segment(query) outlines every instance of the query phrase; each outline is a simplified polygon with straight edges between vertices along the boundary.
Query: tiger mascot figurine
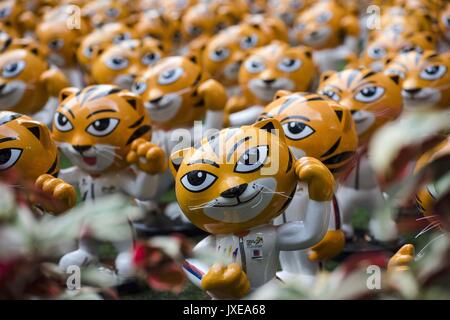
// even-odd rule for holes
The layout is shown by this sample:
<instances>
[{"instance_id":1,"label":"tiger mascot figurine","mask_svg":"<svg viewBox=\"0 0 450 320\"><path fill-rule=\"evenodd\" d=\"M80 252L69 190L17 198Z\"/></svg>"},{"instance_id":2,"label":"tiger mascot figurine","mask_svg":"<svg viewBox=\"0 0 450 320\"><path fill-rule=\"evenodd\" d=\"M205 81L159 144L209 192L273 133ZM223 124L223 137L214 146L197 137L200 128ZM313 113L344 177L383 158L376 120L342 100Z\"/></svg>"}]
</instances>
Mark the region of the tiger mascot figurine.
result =
<instances>
[{"instance_id":1,"label":"tiger mascot figurine","mask_svg":"<svg viewBox=\"0 0 450 320\"><path fill-rule=\"evenodd\" d=\"M405 52L414 51L422 52L428 50L435 50L437 47L437 40L433 33L426 31L422 31L404 35L391 32L382 33L373 38L369 38L369 41L367 47L363 52L360 58L356 59L346 66L346 68L356 68L360 66L364 66L378 72L384 69L385 60L390 57L394 57L396 54Z\"/></svg>"},{"instance_id":2,"label":"tiger mascot figurine","mask_svg":"<svg viewBox=\"0 0 450 320\"><path fill-rule=\"evenodd\" d=\"M76 53L76 49L79 45L80 39L90 31L89 27L84 19L80 19L78 28L69 28L68 24L71 20L69 5L61 5L47 11L36 27L35 33L38 40L42 46L46 47L48 51L47 56L48 61L62 70L66 75L69 80L71 85L78 87L83 87L83 76L77 65Z\"/></svg>"},{"instance_id":3,"label":"tiger mascot figurine","mask_svg":"<svg viewBox=\"0 0 450 320\"><path fill-rule=\"evenodd\" d=\"M15 29L0 23L0 53L5 51L11 45L14 40L15 39L19 38L19 34L18 33Z\"/></svg>"},{"instance_id":4,"label":"tiger mascot figurine","mask_svg":"<svg viewBox=\"0 0 450 320\"><path fill-rule=\"evenodd\" d=\"M214 79L226 86L229 96L239 93L238 79L240 67L251 49L257 48L270 43L274 38L270 36L270 33L265 33L259 25L254 25L247 23L241 23L241 24L227 28L211 38L202 54L203 54L202 62L206 70L211 76Z\"/></svg>"},{"instance_id":5,"label":"tiger mascot figurine","mask_svg":"<svg viewBox=\"0 0 450 320\"><path fill-rule=\"evenodd\" d=\"M351 170L358 143L358 139L354 124L349 110L332 100L317 94L305 93L291 93L287 91L279 91L276 95L274 101L265 107L260 119L275 119L279 121L286 137L286 142L295 158L300 159L306 156L320 160L331 171L337 183L347 170ZM294 251L281 251L280 256L281 271L276 274L285 282L299 277L304 281L313 282L320 269L320 261L331 259L343 250L345 242L345 236L341 228L341 219L336 197L333 197L330 209L332 214L326 235L320 243L306 250ZM290 204L283 214L274 219L274 225L295 221L303 221L308 203L308 192L299 184Z\"/></svg>"},{"instance_id":6,"label":"tiger mascot figurine","mask_svg":"<svg viewBox=\"0 0 450 320\"><path fill-rule=\"evenodd\" d=\"M318 72L313 61L311 49L306 47L292 47L283 42L273 41L269 45L253 50L250 56L245 60L240 69L239 74L239 84L243 95L231 97L226 106L226 119L231 126L238 126L253 123L258 117L263 110L263 106L271 101L278 90L306 91L314 86L314 81L318 76Z\"/></svg>"},{"instance_id":7,"label":"tiger mascot figurine","mask_svg":"<svg viewBox=\"0 0 450 320\"><path fill-rule=\"evenodd\" d=\"M359 139L358 153L355 167L339 185L336 195L342 217L343 229L349 239L355 234L350 223L353 216L357 210L364 209L370 216L378 205L384 203L384 196L379 187L376 176L371 167L367 154L367 146L374 132L383 125L399 116L402 111L401 81L399 75L392 75L388 76L365 68L349 69L339 72L328 71L322 74L318 92L332 99L350 110L355 124ZM369 223L369 229L372 235L376 240L383 241L395 240L397 236L396 225L394 219L384 226L378 226L378 219L371 219Z\"/></svg>"},{"instance_id":8,"label":"tiger mascot figurine","mask_svg":"<svg viewBox=\"0 0 450 320\"><path fill-rule=\"evenodd\" d=\"M355 15L349 12L335 1L318 2L299 14L294 25L294 36L298 44L306 45L314 49L314 60L320 68L321 71L332 69L337 70L342 61L346 61L356 53L357 47L357 38L359 34L359 22Z\"/></svg>"},{"instance_id":9,"label":"tiger mascot figurine","mask_svg":"<svg viewBox=\"0 0 450 320\"><path fill-rule=\"evenodd\" d=\"M101 197L119 192L140 200L149 200L156 196L156 189L159 182L159 173L164 172L167 166L164 150L149 142L151 135L151 123L140 98L130 92L111 85L96 85L80 90L76 88L66 88L60 92L60 104L54 117L52 134L60 149L74 166L60 171L60 178L79 188L82 200L92 202ZM82 266L96 261L98 257L96 252L98 244L81 235L79 249L62 257L59 264L65 270L72 265ZM115 261L119 275L129 275L132 243L132 237L113 244L119 252Z\"/></svg>"},{"instance_id":10,"label":"tiger mascot figurine","mask_svg":"<svg viewBox=\"0 0 450 320\"><path fill-rule=\"evenodd\" d=\"M134 38L134 33L132 29L122 23L108 23L90 33L83 38L77 50L77 60L83 70L87 73L89 73L91 69L91 65L93 57L97 50L109 44L117 44L130 39Z\"/></svg>"},{"instance_id":11,"label":"tiger mascot figurine","mask_svg":"<svg viewBox=\"0 0 450 320\"><path fill-rule=\"evenodd\" d=\"M0 54L0 110L7 110L28 115L33 115L33 118L50 125L56 104L54 97L58 96L60 90L69 85L68 81L64 74L56 67L49 65L45 58L44 50L35 42L26 40L18 40L12 42L6 51Z\"/></svg>"},{"instance_id":12,"label":"tiger mascot figurine","mask_svg":"<svg viewBox=\"0 0 450 320\"><path fill-rule=\"evenodd\" d=\"M20 176L20 181L34 184L38 191L42 193L41 195L32 193L28 199L36 211L44 212L54 214L60 214L75 205L76 201L76 191L71 185L57 178L59 171L59 154L55 143L51 137L49 130L45 125L26 116L14 112L6 111L0 111L0 172L3 173L15 170Z\"/></svg>"},{"instance_id":13,"label":"tiger mascot figurine","mask_svg":"<svg viewBox=\"0 0 450 320\"><path fill-rule=\"evenodd\" d=\"M113 84L125 89L130 89L140 72L159 61L163 55L163 48L160 42L154 39L147 38L141 41L137 40L132 40L122 41L121 43L107 47L106 49L100 48L93 54L92 61L91 75L94 82L98 84Z\"/></svg>"},{"instance_id":14,"label":"tiger mascot figurine","mask_svg":"<svg viewBox=\"0 0 450 320\"><path fill-rule=\"evenodd\" d=\"M275 16L282 20L289 29L293 27L296 17L304 10L311 5L312 1L310 0L272 0L268 2L268 12L273 12Z\"/></svg>"},{"instance_id":15,"label":"tiger mascot figurine","mask_svg":"<svg viewBox=\"0 0 450 320\"><path fill-rule=\"evenodd\" d=\"M5 0L0 2L0 22L6 26L13 28L19 35L23 35L25 32L33 29L35 25L36 21L36 17L33 12L29 11L25 6L22 0Z\"/></svg>"},{"instance_id":16,"label":"tiger mascot figurine","mask_svg":"<svg viewBox=\"0 0 450 320\"><path fill-rule=\"evenodd\" d=\"M216 298L242 298L251 291L275 279L280 250L290 251L309 248L319 242L325 234L329 221L329 210L334 188L334 178L328 169L317 159L306 157L295 159L287 144L282 127L278 121L271 119L258 122L250 126L224 129L216 134L204 138L197 146L180 150L172 154L169 164L175 178L175 187L177 200L186 216L198 227L211 234L195 247L194 252L203 253L215 252L223 257L222 264L207 265L194 259L186 261L184 268L190 280ZM308 200L304 221L297 221L275 226L270 222L285 211L299 183L308 189Z\"/></svg>"},{"instance_id":17,"label":"tiger mascot figurine","mask_svg":"<svg viewBox=\"0 0 450 320\"><path fill-rule=\"evenodd\" d=\"M439 54L434 51L427 51L423 52L411 52L399 54L392 59L387 59L387 63L385 69L385 73L399 76L403 79L402 92L405 109L412 112L434 109L444 109L450 107L450 53L443 53Z\"/></svg>"},{"instance_id":18,"label":"tiger mascot figurine","mask_svg":"<svg viewBox=\"0 0 450 320\"><path fill-rule=\"evenodd\" d=\"M227 11L223 12L222 4L213 2L209 3L203 3L201 2L190 7L181 18L181 29L183 40L186 44L186 48L187 52L195 51L205 46L211 36L233 24L233 16Z\"/></svg>"},{"instance_id":19,"label":"tiger mascot figurine","mask_svg":"<svg viewBox=\"0 0 450 320\"><path fill-rule=\"evenodd\" d=\"M448 217L446 220L445 215L449 211L444 202L445 186L442 187L437 181L426 181L419 189L416 195L416 202L418 210L427 220L431 224L427 227L434 227L428 230L435 229L442 231L448 230ZM436 146L422 154L417 161L414 170L414 174L423 174L423 170L429 165L440 161L444 161L450 157L450 138L448 135L447 138ZM388 263L388 271L395 272L410 270L410 266L415 257L415 248L413 244L407 244L400 248L395 255L391 257ZM439 206L438 201L442 204Z\"/></svg>"},{"instance_id":20,"label":"tiger mascot figurine","mask_svg":"<svg viewBox=\"0 0 450 320\"><path fill-rule=\"evenodd\" d=\"M201 66L195 56L189 57L175 56L165 58L143 72L133 85L132 92L141 95L154 126L153 131L152 142L165 150L168 155L179 148L183 148L199 141L208 130L221 129L223 124L223 110L227 100L227 95L224 87L216 81L208 78L207 74ZM165 210L165 217L170 217L172 224L177 223L185 224L187 221L176 203L171 203ZM160 192L167 190L173 181L170 172L164 175L164 183L160 182ZM159 212L159 206L149 202L140 204L149 211L155 210ZM204 123L199 132L197 123L203 119Z\"/></svg>"},{"instance_id":21,"label":"tiger mascot figurine","mask_svg":"<svg viewBox=\"0 0 450 320\"><path fill-rule=\"evenodd\" d=\"M180 23L179 20L172 18L169 14L156 10L148 10L140 15L139 19L133 29L138 39L150 38L155 39L161 42L166 54L173 53L180 48L182 39Z\"/></svg>"},{"instance_id":22,"label":"tiger mascot figurine","mask_svg":"<svg viewBox=\"0 0 450 320\"><path fill-rule=\"evenodd\" d=\"M89 23L91 28L97 28L102 26L108 23L117 22L122 22L126 24L131 24L135 22L136 16L132 14L130 8L129 4L123 1L119 0L99 0L95 1L90 1L83 6L81 11L81 15L87 19Z\"/></svg>"}]
</instances>

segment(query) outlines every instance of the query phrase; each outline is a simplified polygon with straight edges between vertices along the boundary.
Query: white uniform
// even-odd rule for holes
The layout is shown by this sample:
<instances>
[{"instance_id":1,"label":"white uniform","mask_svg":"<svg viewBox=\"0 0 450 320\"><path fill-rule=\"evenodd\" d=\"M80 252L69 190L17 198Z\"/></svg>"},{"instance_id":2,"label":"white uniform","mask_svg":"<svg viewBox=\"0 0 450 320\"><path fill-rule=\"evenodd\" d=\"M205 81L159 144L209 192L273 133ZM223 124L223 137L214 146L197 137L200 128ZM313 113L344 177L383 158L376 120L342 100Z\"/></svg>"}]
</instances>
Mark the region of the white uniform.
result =
<instances>
[{"instance_id":1,"label":"white uniform","mask_svg":"<svg viewBox=\"0 0 450 320\"><path fill-rule=\"evenodd\" d=\"M247 234L236 235L232 234L224 235L210 235L198 244L194 249L194 253L199 252L207 248L215 250L219 254L223 254L241 266L249 279L252 289L255 289L274 279L275 279L280 251L289 251L309 248L319 242L324 236L328 227L330 214L329 209L329 202L317 202L310 199L304 221L297 221L276 226L272 225L267 225L259 226L249 230ZM186 273L190 280L199 287L203 276L208 270L210 266L196 259L189 259L183 266Z\"/></svg>"},{"instance_id":2,"label":"white uniform","mask_svg":"<svg viewBox=\"0 0 450 320\"><path fill-rule=\"evenodd\" d=\"M365 209L372 216L375 209L384 204L385 200L384 196L379 187L375 174L372 169L367 155L362 155L358 161L355 167L342 184L339 185L336 194L343 224L343 230L348 235L353 235L353 229L350 224L352 217L358 209ZM379 225L378 220L371 216L369 227L371 233L377 240L384 241L390 241L396 239L397 233L395 222L393 219L383 225Z\"/></svg>"}]
</instances>

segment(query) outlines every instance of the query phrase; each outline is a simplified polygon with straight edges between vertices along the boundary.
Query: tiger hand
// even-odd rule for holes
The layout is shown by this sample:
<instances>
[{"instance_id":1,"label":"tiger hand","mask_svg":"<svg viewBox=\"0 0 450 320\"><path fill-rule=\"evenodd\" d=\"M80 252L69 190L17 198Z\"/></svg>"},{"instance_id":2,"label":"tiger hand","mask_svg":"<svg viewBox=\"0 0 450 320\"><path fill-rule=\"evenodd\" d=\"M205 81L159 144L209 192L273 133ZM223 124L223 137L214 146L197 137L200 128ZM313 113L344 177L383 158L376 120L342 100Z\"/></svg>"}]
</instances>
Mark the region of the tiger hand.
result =
<instances>
[{"instance_id":1,"label":"tiger hand","mask_svg":"<svg viewBox=\"0 0 450 320\"><path fill-rule=\"evenodd\" d=\"M341 253L344 247L345 243L345 236L342 230L328 230L326 234L322 240L317 244L310 249L309 259L312 261L322 261L331 259Z\"/></svg>"},{"instance_id":2,"label":"tiger hand","mask_svg":"<svg viewBox=\"0 0 450 320\"><path fill-rule=\"evenodd\" d=\"M388 272L401 272L410 270L410 265L414 258L414 245L410 244L405 244L407 245L402 246L396 254L389 259L388 266Z\"/></svg>"},{"instance_id":3,"label":"tiger hand","mask_svg":"<svg viewBox=\"0 0 450 320\"><path fill-rule=\"evenodd\" d=\"M43 174L36 179L35 183L35 187L40 190L50 197L48 200L37 199L37 198L31 195L31 201L33 204L41 206L45 211L56 215L60 214L76 205L76 192L73 186L58 178L56 178L48 174Z\"/></svg>"},{"instance_id":4,"label":"tiger hand","mask_svg":"<svg viewBox=\"0 0 450 320\"><path fill-rule=\"evenodd\" d=\"M199 86L198 91L200 95L204 100L204 102L206 109L214 111L220 111L224 109L227 102L227 94L225 89L220 83L213 79L209 79Z\"/></svg>"},{"instance_id":5,"label":"tiger hand","mask_svg":"<svg viewBox=\"0 0 450 320\"><path fill-rule=\"evenodd\" d=\"M131 165L136 165L140 170L145 172L149 174L156 174L164 172L167 168L167 161L165 153L159 146L155 145L144 139L138 138L132 142L130 150L126 157L127 162Z\"/></svg>"},{"instance_id":6,"label":"tiger hand","mask_svg":"<svg viewBox=\"0 0 450 320\"><path fill-rule=\"evenodd\" d=\"M245 296L250 290L250 283L245 273L239 265L235 263L233 263L226 266L219 264L213 265L203 277L201 283L201 287L205 290L210 292L218 298L226 299L229 298L239 299Z\"/></svg>"},{"instance_id":7,"label":"tiger hand","mask_svg":"<svg viewBox=\"0 0 450 320\"><path fill-rule=\"evenodd\" d=\"M317 159L310 157L303 157L295 162L294 167L297 176L300 182L304 182L308 184L309 199L317 201L331 201L334 193L335 185L334 177L325 165Z\"/></svg>"}]
</instances>

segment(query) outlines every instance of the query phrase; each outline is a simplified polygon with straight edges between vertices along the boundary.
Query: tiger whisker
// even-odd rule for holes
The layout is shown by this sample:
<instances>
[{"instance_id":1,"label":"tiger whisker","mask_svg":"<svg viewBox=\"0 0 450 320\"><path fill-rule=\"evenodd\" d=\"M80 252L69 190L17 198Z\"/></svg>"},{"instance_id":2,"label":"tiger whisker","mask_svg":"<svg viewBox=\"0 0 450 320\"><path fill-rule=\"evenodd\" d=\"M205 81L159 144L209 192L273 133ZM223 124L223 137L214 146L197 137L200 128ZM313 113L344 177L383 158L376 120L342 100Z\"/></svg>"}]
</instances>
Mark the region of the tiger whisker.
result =
<instances>
[{"instance_id":1,"label":"tiger whisker","mask_svg":"<svg viewBox=\"0 0 450 320\"><path fill-rule=\"evenodd\" d=\"M439 226L441 224L438 222L434 222L430 224L420 231L415 237L416 238L417 238L429 231Z\"/></svg>"}]
</instances>

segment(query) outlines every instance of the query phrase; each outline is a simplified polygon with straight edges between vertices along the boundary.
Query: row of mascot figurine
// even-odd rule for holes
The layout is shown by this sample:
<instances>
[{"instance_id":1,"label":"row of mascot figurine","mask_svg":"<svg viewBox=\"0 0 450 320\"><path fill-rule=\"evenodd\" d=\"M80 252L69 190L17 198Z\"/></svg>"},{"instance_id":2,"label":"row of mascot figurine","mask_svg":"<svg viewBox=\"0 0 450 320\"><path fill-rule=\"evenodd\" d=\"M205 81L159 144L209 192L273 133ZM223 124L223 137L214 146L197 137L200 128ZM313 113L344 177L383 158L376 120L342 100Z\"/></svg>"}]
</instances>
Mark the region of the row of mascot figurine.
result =
<instances>
[{"instance_id":1,"label":"row of mascot figurine","mask_svg":"<svg viewBox=\"0 0 450 320\"><path fill-rule=\"evenodd\" d=\"M49 201L29 199L30 204L43 214L61 215L78 202L76 188L82 201L91 202L106 195L119 192L129 196L134 204L165 219L166 226L191 223L210 234L196 246L195 251L210 249L227 256L231 262L211 265L192 259L185 262L184 268L189 278L215 298L242 298L255 289L277 279L293 281L297 276L312 282L320 267L320 262L335 257L354 234L351 224L352 216L361 208L371 213L385 198L367 156L367 145L378 128L406 113L425 113L450 107L450 18L450 4L443 0L342 1L280 0L269 1L223 0L140 0L133 1L111 0L5 0L0 2L0 171L16 170L24 181L31 181L49 197ZM59 266L84 265L98 261L96 243L80 237L79 248L61 258ZM371 218L367 235L376 243L393 243L398 237L395 220L380 224ZM113 244L118 252L115 265L118 274L125 277L130 273L131 240ZM375 3L380 10L372 29L365 8ZM158 200L175 187L177 201L163 207ZM60 171L60 150L73 166ZM425 215L430 195L425 193L420 200ZM448 138L437 150L449 152ZM200 123L201 133L196 132L196 123Z\"/></svg>"}]
</instances>

